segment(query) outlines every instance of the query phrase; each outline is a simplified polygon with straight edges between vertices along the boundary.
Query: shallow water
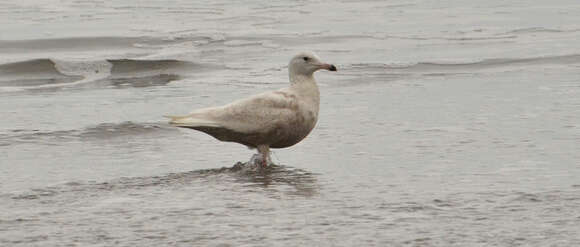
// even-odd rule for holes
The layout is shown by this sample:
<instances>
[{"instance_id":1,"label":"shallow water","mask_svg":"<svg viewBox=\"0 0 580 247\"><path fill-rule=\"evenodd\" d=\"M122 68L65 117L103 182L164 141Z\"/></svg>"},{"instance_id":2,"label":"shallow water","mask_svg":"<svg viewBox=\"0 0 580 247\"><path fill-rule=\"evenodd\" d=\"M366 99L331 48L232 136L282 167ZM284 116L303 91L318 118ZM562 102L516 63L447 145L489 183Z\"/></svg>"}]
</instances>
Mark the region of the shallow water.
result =
<instances>
[{"instance_id":1,"label":"shallow water","mask_svg":"<svg viewBox=\"0 0 580 247\"><path fill-rule=\"evenodd\" d=\"M0 246L303 246L579 246L580 202L580 12L576 1L417 1L345 1L289 2L254 1L241 5L224 1L201 3L189 1L41 1L24 0L0 2ZM274 151L274 166L263 172L236 163L249 160L254 151L237 144L219 142L204 134L170 127L161 116L188 112L195 108L224 104L243 96L287 86L286 63L293 54L308 49L339 68L337 73L322 71L315 74L322 92L320 119L312 134L294 147Z\"/></svg>"}]
</instances>

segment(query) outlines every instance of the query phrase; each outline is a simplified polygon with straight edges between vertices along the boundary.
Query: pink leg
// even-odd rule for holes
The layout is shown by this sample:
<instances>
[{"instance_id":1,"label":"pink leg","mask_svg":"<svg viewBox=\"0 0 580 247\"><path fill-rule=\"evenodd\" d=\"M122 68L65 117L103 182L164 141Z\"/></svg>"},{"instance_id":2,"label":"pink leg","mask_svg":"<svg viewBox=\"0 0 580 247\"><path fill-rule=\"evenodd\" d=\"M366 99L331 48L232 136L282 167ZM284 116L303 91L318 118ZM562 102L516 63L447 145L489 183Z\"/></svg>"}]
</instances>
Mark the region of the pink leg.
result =
<instances>
[{"instance_id":1,"label":"pink leg","mask_svg":"<svg viewBox=\"0 0 580 247\"><path fill-rule=\"evenodd\" d=\"M264 156L263 161L262 165L264 169L265 168L268 166L267 160Z\"/></svg>"},{"instance_id":2,"label":"pink leg","mask_svg":"<svg viewBox=\"0 0 580 247\"><path fill-rule=\"evenodd\" d=\"M267 145L258 145L257 149L262 156L262 165L265 169L267 167L270 159L269 152L269 146Z\"/></svg>"}]
</instances>

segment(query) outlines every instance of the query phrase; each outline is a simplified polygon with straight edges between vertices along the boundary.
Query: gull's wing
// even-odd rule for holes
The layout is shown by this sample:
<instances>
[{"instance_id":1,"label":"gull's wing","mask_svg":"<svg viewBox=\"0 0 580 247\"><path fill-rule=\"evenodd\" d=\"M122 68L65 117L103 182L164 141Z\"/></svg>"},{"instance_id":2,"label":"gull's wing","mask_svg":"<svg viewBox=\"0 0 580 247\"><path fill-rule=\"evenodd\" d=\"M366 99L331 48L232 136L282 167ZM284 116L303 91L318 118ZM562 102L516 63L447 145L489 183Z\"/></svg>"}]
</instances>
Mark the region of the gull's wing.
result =
<instances>
[{"instance_id":1,"label":"gull's wing","mask_svg":"<svg viewBox=\"0 0 580 247\"><path fill-rule=\"evenodd\" d=\"M225 127L233 130L246 133L267 132L283 123L287 123L296 117L298 109L298 102L295 95L283 90L278 90L257 95L228 104L221 109L215 112L215 119Z\"/></svg>"},{"instance_id":2,"label":"gull's wing","mask_svg":"<svg viewBox=\"0 0 580 247\"><path fill-rule=\"evenodd\" d=\"M241 133L263 133L271 130L282 124L287 123L297 116L298 110L298 102L296 96L287 89L264 93L236 101L224 106L199 109L185 116L172 117L171 123L180 127L203 127L222 128Z\"/></svg>"}]
</instances>

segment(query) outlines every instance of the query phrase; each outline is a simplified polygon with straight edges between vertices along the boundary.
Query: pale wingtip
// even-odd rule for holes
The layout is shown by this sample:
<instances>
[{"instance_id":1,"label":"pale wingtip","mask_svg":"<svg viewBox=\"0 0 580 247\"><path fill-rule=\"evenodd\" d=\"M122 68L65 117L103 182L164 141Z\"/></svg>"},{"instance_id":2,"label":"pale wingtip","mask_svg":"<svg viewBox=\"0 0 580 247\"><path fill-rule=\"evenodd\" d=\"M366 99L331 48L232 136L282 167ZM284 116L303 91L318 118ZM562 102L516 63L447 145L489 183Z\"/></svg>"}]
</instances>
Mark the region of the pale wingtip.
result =
<instances>
[{"instance_id":1,"label":"pale wingtip","mask_svg":"<svg viewBox=\"0 0 580 247\"><path fill-rule=\"evenodd\" d=\"M169 118L170 119L169 124L179 127L197 127L201 126L210 127L221 127L221 125L213 121L204 119L196 118L194 118L190 116L176 116L164 115L163 117Z\"/></svg>"},{"instance_id":2,"label":"pale wingtip","mask_svg":"<svg viewBox=\"0 0 580 247\"><path fill-rule=\"evenodd\" d=\"M169 123L174 125L178 123L174 122L180 118L182 117L180 116L175 116L167 115L163 115L164 119L165 118L171 119L169 121Z\"/></svg>"}]
</instances>

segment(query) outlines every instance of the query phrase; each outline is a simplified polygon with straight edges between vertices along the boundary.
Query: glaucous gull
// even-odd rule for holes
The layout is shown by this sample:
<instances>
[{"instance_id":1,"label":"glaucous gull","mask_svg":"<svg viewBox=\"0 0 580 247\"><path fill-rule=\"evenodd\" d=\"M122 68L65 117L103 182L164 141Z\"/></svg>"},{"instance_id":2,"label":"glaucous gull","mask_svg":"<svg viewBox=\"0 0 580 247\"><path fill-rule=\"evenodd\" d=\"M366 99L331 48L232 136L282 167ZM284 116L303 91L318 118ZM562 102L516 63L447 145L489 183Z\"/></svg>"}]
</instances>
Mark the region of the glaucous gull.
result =
<instances>
[{"instance_id":1,"label":"glaucous gull","mask_svg":"<svg viewBox=\"0 0 580 247\"><path fill-rule=\"evenodd\" d=\"M256 148L261 156L261 164L265 167L271 162L270 155L270 148L286 148L298 143L306 137L314 127L318 119L320 96L318 87L312 73L321 69L336 71L336 67L331 64L323 63L313 52L302 52L292 58L288 65L290 86L274 91L259 94L233 102L223 106L205 108L196 110L184 116L169 116L171 124L178 127L194 129L208 134L221 141L240 143L251 148Z\"/></svg>"}]
</instances>

